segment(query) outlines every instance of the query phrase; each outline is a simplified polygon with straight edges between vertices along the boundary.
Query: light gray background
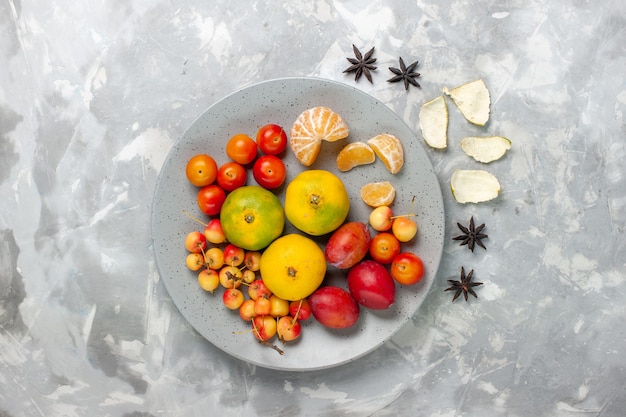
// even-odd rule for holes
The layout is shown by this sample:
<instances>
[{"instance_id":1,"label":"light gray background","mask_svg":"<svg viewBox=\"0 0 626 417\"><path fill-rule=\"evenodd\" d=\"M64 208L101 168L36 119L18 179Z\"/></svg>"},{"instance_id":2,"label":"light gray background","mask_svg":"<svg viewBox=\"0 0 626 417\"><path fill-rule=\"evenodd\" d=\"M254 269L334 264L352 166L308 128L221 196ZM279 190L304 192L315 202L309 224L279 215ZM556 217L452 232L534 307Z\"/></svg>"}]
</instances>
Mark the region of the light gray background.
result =
<instances>
[{"instance_id":1,"label":"light gray background","mask_svg":"<svg viewBox=\"0 0 626 417\"><path fill-rule=\"evenodd\" d=\"M248 2L183 0L47 1L0 1L0 411L1 416L280 416L303 415L332 416L621 416L626 408L626 282L625 76L625 6L621 0L441 1L318 1ZM428 298L413 320L382 348L348 366L306 374L270 371L235 360L209 344L186 323L171 301L156 270L151 248L150 209L156 178L169 149L196 117L222 96L254 82L285 76L318 76L357 86L386 104L417 131L419 106L447 88L482 77L492 93L492 118L485 128L472 127L450 106L450 146L445 152L427 149L443 190L447 221L445 247L441 267ZM501 134L513 140L509 155L486 167L500 179L503 190L499 199L480 205L458 205L451 196L447 184L454 169L480 167L459 149L460 138L476 134ZM353 42L364 52L375 45L379 69L373 73L374 84L343 74ZM487 224L487 251L470 252L450 239L458 233L455 223L472 217ZM456 279L461 266L475 270L479 299L452 303L446 279ZM419 60L421 90L385 83L401 55L407 63Z\"/></svg>"}]
</instances>

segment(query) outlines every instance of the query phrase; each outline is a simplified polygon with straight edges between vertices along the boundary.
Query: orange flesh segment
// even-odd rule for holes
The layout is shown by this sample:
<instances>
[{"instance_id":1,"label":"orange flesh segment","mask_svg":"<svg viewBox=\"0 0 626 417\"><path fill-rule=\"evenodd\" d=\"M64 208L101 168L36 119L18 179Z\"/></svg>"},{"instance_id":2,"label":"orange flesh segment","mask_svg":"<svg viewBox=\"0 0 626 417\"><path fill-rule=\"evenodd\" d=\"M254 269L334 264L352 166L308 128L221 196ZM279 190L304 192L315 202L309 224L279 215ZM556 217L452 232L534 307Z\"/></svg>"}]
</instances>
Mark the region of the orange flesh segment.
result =
<instances>
[{"instance_id":1,"label":"orange flesh segment","mask_svg":"<svg viewBox=\"0 0 626 417\"><path fill-rule=\"evenodd\" d=\"M396 137L390 134L385 133L376 136L368 140L368 144L371 146L375 153L381 160L390 173L395 174L399 172L404 163L404 153L401 141Z\"/></svg>"},{"instance_id":2,"label":"orange flesh segment","mask_svg":"<svg viewBox=\"0 0 626 417\"><path fill-rule=\"evenodd\" d=\"M386 181L381 182L377 182L365 184L361 189L360 193L363 201L368 205L375 208L381 206L390 206L395 198L395 188L390 182Z\"/></svg>"},{"instance_id":3,"label":"orange flesh segment","mask_svg":"<svg viewBox=\"0 0 626 417\"><path fill-rule=\"evenodd\" d=\"M292 126L289 141L290 147L294 153L299 162L306 166L310 166L316 159L319 153L322 141L333 142L348 137L349 130L347 125L341 116L328 107L318 106L304 111L298 117Z\"/></svg>"},{"instance_id":4,"label":"orange flesh segment","mask_svg":"<svg viewBox=\"0 0 626 417\"><path fill-rule=\"evenodd\" d=\"M363 142L352 142L345 146L339 153L337 157L337 168L343 172L348 171L357 166L373 163L376 157L375 153L369 145Z\"/></svg>"}]
</instances>

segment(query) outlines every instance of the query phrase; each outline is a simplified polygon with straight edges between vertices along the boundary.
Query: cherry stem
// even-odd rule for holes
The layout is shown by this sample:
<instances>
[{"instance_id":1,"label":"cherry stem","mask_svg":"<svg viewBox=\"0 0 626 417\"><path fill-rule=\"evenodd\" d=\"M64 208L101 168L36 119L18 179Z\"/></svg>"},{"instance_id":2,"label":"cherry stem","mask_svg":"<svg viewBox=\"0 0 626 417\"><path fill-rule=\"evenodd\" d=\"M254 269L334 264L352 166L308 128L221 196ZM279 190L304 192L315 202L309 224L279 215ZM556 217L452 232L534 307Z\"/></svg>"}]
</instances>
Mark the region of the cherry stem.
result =
<instances>
[{"instance_id":1,"label":"cherry stem","mask_svg":"<svg viewBox=\"0 0 626 417\"><path fill-rule=\"evenodd\" d=\"M252 329L255 334L258 338L259 340L263 340L257 327L254 320L252 320Z\"/></svg>"},{"instance_id":2,"label":"cherry stem","mask_svg":"<svg viewBox=\"0 0 626 417\"><path fill-rule=\"evenodd\" d=\"M414 195L411 200L411 204L409 213L407 214L392 216L391 215L390 219L393 219L401 217L415 217L418 215L413 212L416 196Z\"/></svg>"},{"instance_id":3,"label":"cherry stem","mask_svg":"<svg viewBox=\"0 0 626 417\"><path fill-rule=\"evenodd\" d=\"M206 261L206 253L203 247L199 245L199 247L203 256L204 264L206 267L210 269L210 265L209 262Z\"/></svg>"},{"instance_id":4,"label":"cherry stem","mask_svg":"<svg viewBox=\"0 0 626 417\"><path fill-rule=\"evenodd\" d=\"M241 334L244 334L252 332L255 332L256 329L246 329L248 330L238 331L234 331L231 333L237 335Z\"/></svg>"},{"instance_id":5,"label":"cherry stem","mask_svg":"<svg viewBox=\"0 0 626 417\"><path fill-rule=\"evenodd\" d=\"M263 345L271 348L277 351L280 355L284 355L284 351L282 350L277 346L268 342L269 341L259 341L259 343Z\"/></svg>"},{"instance_id":6,"label":"cherry stem","mask_svg":"<svg viewBox=\"0 0 626 417\"><path fill-rule=\"evenodd\" d=\"M208 225L202 221L188 212L189 211L183 210L183 213L192 220L206 227Z\"/></svg>"},{"instance_id":7,"label":"cherry stem","mask_svg":"<svg viewBox=\"0 0 626 417\"><path fill-rule=\"evenodd\" d=\"M299 302L297 311L292 320L291 324L294 325L296 322L299 316L301 309L301 307L303 302L302 298Z\"/></svg>"},{"instance_id":8,"label":"cherry stem","mask_svg":"<svg viewBox=\"0 0 626 417\"><path fill-rule=\"evenodd\" d=\"M417 215L412 213L408 213L410 214L397 215L389 217L389 219L392 219L404 217L416 217Z\"/></svg>"},{"instance_id":9,"label":"cherry stem","mask_svg":"<svg viewBox=\"0 0 626 417\"><path fill-rule=\"evenodd\" d=\"M250 330L255 333L260 344L270 347L277 351L280 355L284 355L284 351L283 351L275 345L270 343L266 340L263 340L258 329L255 324L254 320L252 320L252 324L253 328Z\"/></svg>"}]
</instances>

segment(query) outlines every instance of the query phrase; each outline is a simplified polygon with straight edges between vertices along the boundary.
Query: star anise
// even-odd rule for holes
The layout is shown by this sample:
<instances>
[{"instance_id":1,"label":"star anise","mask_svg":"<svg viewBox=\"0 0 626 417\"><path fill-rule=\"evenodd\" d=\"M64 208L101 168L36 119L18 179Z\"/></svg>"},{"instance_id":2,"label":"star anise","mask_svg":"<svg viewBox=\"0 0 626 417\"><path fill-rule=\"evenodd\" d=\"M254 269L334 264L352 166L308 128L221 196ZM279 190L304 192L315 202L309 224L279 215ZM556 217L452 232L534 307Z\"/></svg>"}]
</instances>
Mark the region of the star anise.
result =
<instances>
[{"instance_id":1,"label":"star anise","mask_svg":"<svg viewBox=\"0 0 626 417\"><path fill-rule=\"evenodd\" d=\"M397 75L387 80L389 82L395 82L402 81L404 82L405 90L408 90L410 84L411 84L417 87L421 87L419 83L414 79L420 76L420 74L414 71L418 64L418 60L407 67L403 60L401 56L399 59L400 68L389 67L389 70Z\"/></svg>"},{"instance_id":2,"label":"star anise","mask_svg":"<svg viewBox=\"0 0 626 417\"><path fill-rule=\"evenodd\" d=\"M475 292L472 287L483 285L483 282L471 282L473 275L473 270L470 271L466 277L464 267L461 267L460 281L454 280L447 280L452 285L444 291L456 291L453 297L452 302L453 302L463 293L465 301L469 300L468 299L468 293L472 295L476 298L478 298Z\"/></svg>"},{"instance_id":3,"label":"star anise","mask_svg":"<svg viewBox=\"0 0 626 417\"><path fill-rule=\"evenodd\" d=\"M453 240L458 240L462 241L460 245L467 245L469 249L473 252L474 250L475 244L477 244L484 249L486 248L480 239L484 239L488 238L488 234L481 233L485 226L484 223L475 228L474 221L473 216L472 216L469 224L469 228L465 227L457 222L457 225L464 234L454 237Z\"/></svg>"},{"instance_id":4,"label":"star anise","mask_svg":"<svg viewBox=\"0 0 626 417\"><path fill-rule=\"evenodd\" d=\"M374 71L378 68L372 64L376 62L377 58L372 58L374 51L374 46L363 56L359 50L354 44L353 47L354 54L356 58L346 58L352 65L344 70L343 73L355 72L355 81L358 81L362 74L367 78L371 83L373 83L370 71Z\"/></svg>"}]
</instances>

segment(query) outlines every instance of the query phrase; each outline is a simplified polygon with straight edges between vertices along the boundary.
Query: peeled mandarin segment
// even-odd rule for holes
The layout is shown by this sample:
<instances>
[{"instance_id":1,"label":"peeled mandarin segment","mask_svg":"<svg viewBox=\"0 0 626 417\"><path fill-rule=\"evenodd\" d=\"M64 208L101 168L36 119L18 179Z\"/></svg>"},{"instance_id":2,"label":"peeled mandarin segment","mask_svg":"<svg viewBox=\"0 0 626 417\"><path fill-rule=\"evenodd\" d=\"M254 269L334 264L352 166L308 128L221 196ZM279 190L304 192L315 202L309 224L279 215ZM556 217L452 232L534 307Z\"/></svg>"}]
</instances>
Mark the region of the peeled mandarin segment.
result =
<instances>
[{"instance_id":1,"label":"peeled mandarin segment","mask_svg":"<svg viewBox=\"0 0 626 417\"><path fill-rule=\"evenodd\" d=\"M478 162L487 163L500 159L511 147L511 141L507 138L499 136L486 136L484 137L466 137L462 139L461 146L465 153L473 158Z\"/></svg>"},{"instance_id":2,"label":"peeled mandarin segment","mask_svg":"<svg viewBox=\"0 0 626 417\"><path fill-rule=\"evenodd\" d=\"M315 128L315 132L321 140L325 141L332 142L346 138L349 134L349 130L347 125L341 116L329 108L327 107L318 107L311 109L313 110L311 120L312 124Z\"/></svg>"},{"instance_id":3,"label":"peeled mandarin segment","mask_svg":"<svg viewBox=\"0 0 626 417\"><path fill-rule=\"evenodd\" d=\"M403 165L404 161L404 153L401 141L396 137L390 134L380 134L368 140L368 144L371 146L375 153L381 160L390 173L395 174L399 172Z\"/></svg>"},{"instance_id":4,"label":"peeled mandarin segment","mask_svg":"<svg viewBox=\"0 0 626 417\"><path fill-rule=\"evenodd\" d=\"M480 79L475 81L467 83L449 90L444 87L443 92L449 96L457 106L464 117L470 122L483 127L489 119L490 111L490 94L483 80Z\"/></svg>"},{"instance_id":5,"label":"peeled mandarin segment","mask_svg":"<svg viewBox=\"0 0 626 417\"><path fill-rule=\"evenodd\" d=\"M370 183L363 185L360 192L362 200L368 205L375 208L378 207L391 205L395 198L395 188L390 182L386 181Z\"/></svg>"},{"instance_id":6,"label":"peeled mandarin segment","mask_svg":"<svg viewBox=\"0 0 626 417\"><path fill-rule=\"evenodd\" d=\"M337 168L343 172L348 171L357 166L373 163L376 157L375 153L369 145L363 142L352 142L345 146L339 153L337 157Z\"/></svg>"},{"instance_id":7,"label":"peeled mandarin segment","mask_svg":"<svg viewBox=\"0 0 626 417\"><path fill-rule=\"evenodd\" d=\"M423 104L420 110L419 117L419 125L425 142L430 146L437 149L443 149L447 147L448 110L446 102L443 96L440 96Z\"/></svg>"},{"instance_id":8,"label":"peeled mandarin segment","mask_svg":"<svg viewBox=\"0 0 626 417\"><path fill-rule=\"evenodd\" d=\"M349 133L348 127L342 118L335 112L327 107L319 106L306 110L300 114L292 126L289 141L290 146L296 157L303 165L309 166L314 162L318 155L321 147L321 141L327 141L331 142L346 138Z\"/></svg>"},{"instance_id":9,"label":"peeled mandarin segment","mask_svg":"<svg viewBox=\"0 0 626 417\"><path fill-rule=\"evenodd\" d=\"M495 176L488 172L483 170L456 170L452 175L450 184L452 193L456 201L460 203L477 203L491 200L497 197L501 189L499 182Z\"/></svg>"},{"instance_id":10,"label":"peeled mandarin segment","mask_svg":"<svg viewBox=\"0 0 626 417\"><path fill-rule=\"evenodd\" d=\"M307 138L301 137L293 140L293 132L289 142L292 151L300 163L305 166L311 166L316 159L321 149L321 140L312 138Z\"/></svg>"}]
</instances>

